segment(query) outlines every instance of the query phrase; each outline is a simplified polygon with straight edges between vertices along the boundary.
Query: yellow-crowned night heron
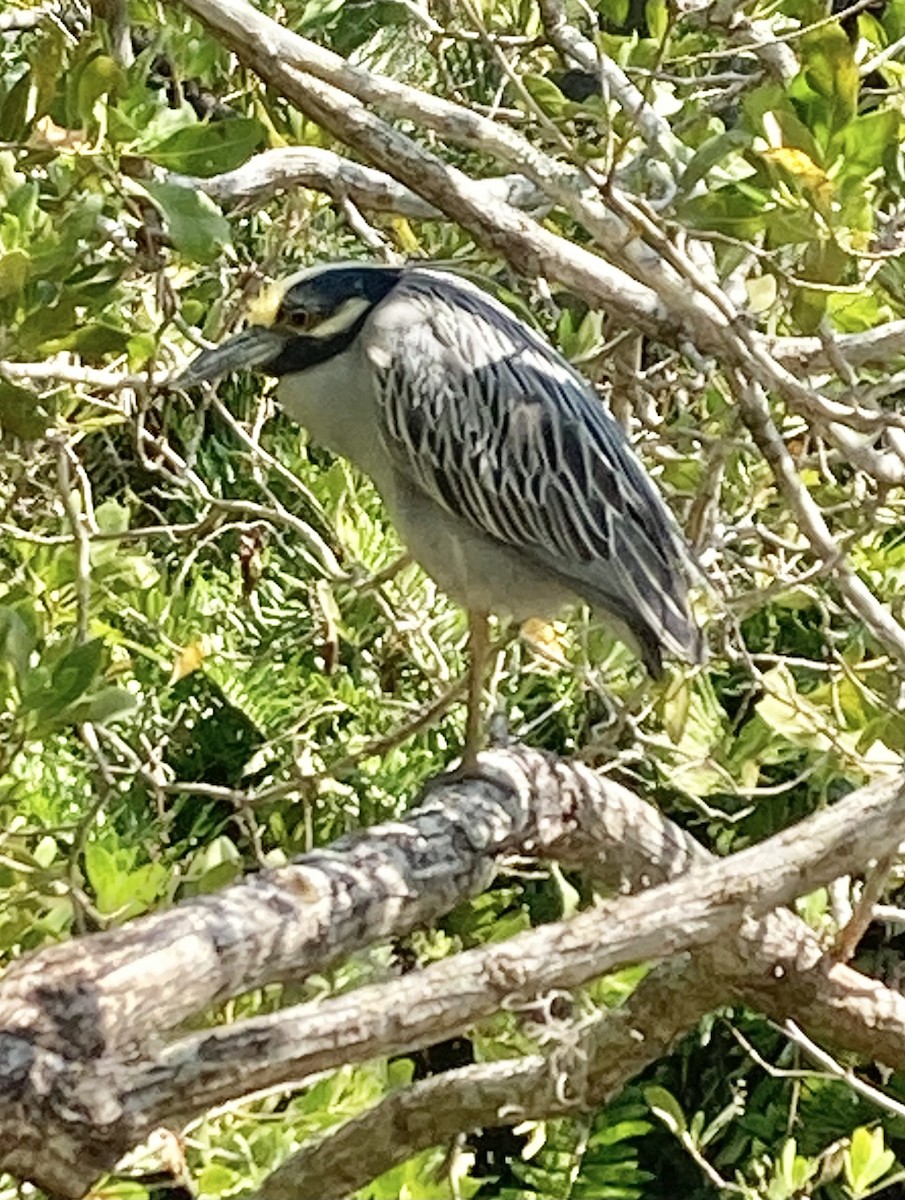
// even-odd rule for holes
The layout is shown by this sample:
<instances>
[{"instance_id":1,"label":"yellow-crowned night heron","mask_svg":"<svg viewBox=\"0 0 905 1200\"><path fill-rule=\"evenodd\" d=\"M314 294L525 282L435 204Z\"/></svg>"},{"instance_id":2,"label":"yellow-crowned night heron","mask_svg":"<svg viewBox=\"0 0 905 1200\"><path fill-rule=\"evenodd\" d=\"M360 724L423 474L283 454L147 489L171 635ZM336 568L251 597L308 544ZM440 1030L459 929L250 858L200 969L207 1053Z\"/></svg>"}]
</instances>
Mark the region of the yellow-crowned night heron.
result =
<instances>
[{"instance_id":1,"label":"yellow-crowned night heron","mask_svg":"<svg viewBox=\"0 0 905 1200\"><path fill-rule=\"evenodd\" d=\"M617 424L577 372L546 342L482 290L457 276L420 266L396 267L347 263L310 269L273 286L257 301L247 330L194 360L176 384L184 388L246 366L280 378L277 399L318 443L344 456L373 479L407 548L437 583L469 612L471 649L468 719L464 760L473 762L478 743L481 689L488 648L487 613L502 610L518 620L550 615L578 596L600 610L656 677L662 672L662 651L696 662L702 642L687 608L686 551L669 513Z\"/></svg>"}]
</instances>

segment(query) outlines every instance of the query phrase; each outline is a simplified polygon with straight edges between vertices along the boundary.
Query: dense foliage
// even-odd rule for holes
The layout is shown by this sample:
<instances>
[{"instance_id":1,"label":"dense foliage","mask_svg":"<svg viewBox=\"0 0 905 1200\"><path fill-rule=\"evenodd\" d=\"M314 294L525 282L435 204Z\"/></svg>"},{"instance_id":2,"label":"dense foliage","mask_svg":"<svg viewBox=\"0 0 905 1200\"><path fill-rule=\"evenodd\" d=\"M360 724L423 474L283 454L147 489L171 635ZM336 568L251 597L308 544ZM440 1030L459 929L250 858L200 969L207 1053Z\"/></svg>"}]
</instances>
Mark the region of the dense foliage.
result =
<instances>
[{"instance_id":1,"label":"dense foliage","mask_svg":"<svg viewBox=\"0 0 905 1200\"><path fill-rule=\"evenodd\" d=\"M346 199L302 189L226 208L183 179L233 170L261 150L294 144L344 149L267 87L179 6L130 0L124 55L114 22L75 7L0 27L0 874L0 962L217 888L254 867L282 862L349 829L398 815L455 755L463 730L464 616L407 560L369 482L306 440L255 380L237 379L204 396L160 393L149 380L230 331L265 280L311 261L397 255L447 262L484 280L596 381L632 434L697 551L709 584L696 601L711 646L708 665L654 681L587 611L503 645L493 683L513 736L614 772L721 854L752 844L882 773L900 769L905 743L902 660L850 606L739 416L727 371L683 342L647 339L558 285L525 277L451 221L362 212ZM743 35L657 0L565 5L569 18L623 69L675 138L676 173L659 175L634 120L555 53L532 0L453 4L291 0L266 8L291 28L370 68L493 115L569 162L592 165L641 198L670 237L694 233L753 327L777 336L857 334L905 315L902 48L905 2L860 5L837 19L815 0L746 5ZM905 1174L905 1110L879 1106L828 1071L804 1069L799 1050L763 1017L721 1010L604 1109L572 1120L472 1135L455 1156L442 1146L372 1185L361 1196L595 1197L892 1196ZM524 1051L528 1035L513 1016L501 1017L460 1044L334 1074L301 1090L238 1102L185 1131L184 1158L200 1195L246 1195L300 1141L357 1112L413 1073ZM900 618L905 549L902 481L873 472L870 434L853 434L862 457L847 455L777 399L774 414L801 478L856 574ZM330 992L558 916L591 899L577 879L517 870L435 929L291 989L294 998ZM829 352L822 381L833 398L893 410L901 380L894 363L855 368ZM139 1153L98 1194L150 1197L160 1148ZM861 949L863 969L899 978L898 945L888 926L874 925ZM491 158L424 134L436 154L478 177L503 171ZM616 1004L644 973L635 969L590 988L587 1003ZM801 906L809 922L829 935L840 915L823 891ZM781 34L796 66L786 80L769 71L762 50ZM279 1005L282 988L235 1000L215 1020ZM586 241L575 219L556 206L542 218L557 234ZM867 1076L905 1104L904 1081L867 1065Z\"/></svg>"}]
</instances>

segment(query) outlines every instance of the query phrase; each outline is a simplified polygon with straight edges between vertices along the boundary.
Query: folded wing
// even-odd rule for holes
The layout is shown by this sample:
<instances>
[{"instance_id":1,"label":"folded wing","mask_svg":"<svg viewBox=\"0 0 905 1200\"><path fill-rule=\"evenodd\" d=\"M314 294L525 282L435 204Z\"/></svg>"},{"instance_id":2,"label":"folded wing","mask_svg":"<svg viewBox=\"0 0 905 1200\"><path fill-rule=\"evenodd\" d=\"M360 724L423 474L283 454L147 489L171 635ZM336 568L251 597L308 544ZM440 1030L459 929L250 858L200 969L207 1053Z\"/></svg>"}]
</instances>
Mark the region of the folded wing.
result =
<instances>
[{"instance_id":1,"label":"folded wing","mask_svg":"<svg viewBox=\"0 0 905 1200\"><path fill-rule=\"evenodd\" d=\"M367 330L366 349L378 376L378 401L386 442L398 469L441 507L501 543L517 548L576 593L615 618L633 634L650 671L660 673L662 648L694 662L700 657L700 636L688 613L686 571L688 556L671 516L617 424L593 392L565 360L503 307L472 285L432 271L414 269L406 272Z\"/></svg>"}]
</instances>

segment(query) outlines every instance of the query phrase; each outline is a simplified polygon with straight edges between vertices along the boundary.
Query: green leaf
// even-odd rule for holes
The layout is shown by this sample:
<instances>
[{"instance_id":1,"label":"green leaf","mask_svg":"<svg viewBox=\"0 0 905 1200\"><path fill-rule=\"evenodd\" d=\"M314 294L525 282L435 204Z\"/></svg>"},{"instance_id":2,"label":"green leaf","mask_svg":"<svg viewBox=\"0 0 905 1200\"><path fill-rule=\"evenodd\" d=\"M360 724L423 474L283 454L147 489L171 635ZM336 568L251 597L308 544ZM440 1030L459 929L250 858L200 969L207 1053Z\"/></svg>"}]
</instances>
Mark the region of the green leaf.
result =
<instances>
[{"instance_id":1,"label":"green leaf","mask_svg":"<svg viewBox=\"0 0 905 1200\"><path fill-rule=\"evenodd\" d=\"M675 1134L685 1133L687 1127L684 1113L680 1105L673 1095L665 1088L658 1086L652 1086L644 1088L644 1097L652 1112Z\"/></svg>"},{"instance_id":2,"label":"green leaf","mask_svg":"<svg viewBox=\"0 0 905 1200\"><path fill-rule=\"evenodd\" d=\"M158 341L154 334L147 332L139 332L131 335L128 339L126 348L128 356L129 371L138 371L148 363L156 354L158 347Z\"/></svg>"},{"instance_id":3,"label":"green leaf","mask_svg":"<svg viewBox=\"0 0 905 1200\"><path fill-rule=\"evenodd\" d=\"M617 29L622 27L628 22L631 5L631 0L599 0L596 6L607 25Z\"/></svg>"},{"instance_id":4,"label":"green leaf","mask_svg":"<svg viewBox=\"0 0 905 1200\"><path fill-rule=\"evenodd\" d=\"M33 119L38 119L47 113L52 104L59 84L67 42L62 24L46 22L43 27L41 36L37 39L29 56L30 60L33 85L33 99L31 110Z\"/></svg>"},{"instance_id":5,"label":"green leaf","mask_svg":"<svg viewBox=\"0 0 905 1200\"><path fill-rule=\"evenodd\" d=\"M193 895L214 892L231 882L241 873L241 853L232 841L224 834L213 840L194 855L189 866L184 872L184 888L187 893Z\"/></svg>"},{"instance_id":6,"label":"green leaf","mask_svg":"<svg viewBox=\"0 0 905 1200\"><path fill-rule=\"evenodd\" d=\"M95 894L98 910L105 914L115 914L122 919L143 913L161 895L170 876L169 868L161 863L149 863L134 868L134 851L121 848L112 849L99 842L89 842L85 848L84 861L86 876Z\"/></svg>"},{"instance_id":7,"label":"green leaf","mask_svg":"<svg viewBox=\"0 0 905 1200\"><path fill-rule=\"evenodd\" d=\"M837 142L842 156L840 179L861 178L891 163L896 155L900 137L901 118L899 113L890 109L879 109L857 117L845 127Z\"/></svg>"},{"instance_id":8,"label":"green leaf","mask_svg":"<svg viewBox=\"0 0 905 1200\"><path fill-rule=\"evenodd\" d=\"M856 115L860 82L858 68L854 60L852 45L843 29L837 24L828 24L805 35L801 40L802 71L790 89L792 96L802 102L808 114L810 128L825 140L827 136L844 128Z\"/></svg>"},{"instance_id":9,"label":"green leaf","mask_svg":"<svg viewBox=\"0 0 905 1200\"><path fill-rule=\"evenodd\" d=\"M818 708L798 691L792 674L785 665L780 665L763 675L764 696L756 705L757 715L774 731L793 744L806 748L825 749L832 745L828 732L828 719Z\"/></svg>"},{"instance_id":10,"label":"green leaf","mask_svg":"<svg viewBox=\"0 0 905 1200\"><path fill-rule=\"evenodd\" d=\"M67 653L55 667L49 680L37 694L30 695L28 707L34 708L43 722L58 715L87 692L100 669L104 646L103 640L98 638L76 646Z\"/></svg>"},{"instance_id":11,"label":"green leaf","mask_svg":"<svg viewBox=\"0 0 905 1200\"><path fill-rule=\"evenodd\" d=\"M805 1158L797 1154L796 1140L790 1138L785 1141L781 1154L774 1162L773 1175L767 1188L765 1200L791 1200L795 1197L807 1194L806 1185L816 1176L820 1169L819 1160Z\"/></svg>"},{"instance_id":12,"label":"green leaf","mask_svg":"<svg viewBox=\"0 0 905 1200\"><path fill-rule=\"evenodd\" d=\"M664 0L646 0L645 9L645 14L649 32L651 37L658 42L662 42L666 35L669 28L670 17L668 8Z\"/></svg>"},{"instance_id":13,"label":"green leaf","mask_svg":"<svg viewBox=\"0 0 905 1200\"><path fill-rule=\"evenodd\" d=\"M235 118L204 124L191 125L177 131L151 147L145 147L145 154L151 161L172 171L205 177L233 169L246 161L263 142L266 133L260 122L252 118Z\"/></svg>"},{"instance_id":14,"label":"green leaf","mask_svg":"<svg viewBox=\"0 0 905 1200\"><path fill-rule=\"evenodd\" d=\"M834 327L844 333L862 332L874 328L889 318L884 315L884 306L880 297L873 293L857 295L847 292L830 294L827 303L827 313L831 317Z\"/></svg>"},{"instance_id":15,"label":"green leaf","mask_svg":"<svg viewBox=\"0 0 905 1200\"><path fill-rule=\"evenodd\" d=\"M19 295L27 282L29 276L31 261L29 254L24 250L16 248L0 255L0 300Z\"/></svg>"},{"instance_id":16,"label":"green leaf","mask_svg":"<svg viewBox=\"0 0 905 1200\"><path fill-rule=\"evenodd\" d=\"M544 113L553 117L561 116L569 107L571 103L558 87L546 76L534 74L526 74L522 80L526 89L531 97Z\"/></svg>"},{"instance_id":17,"label":"green leaf","mask_svg":"<svg viewBox=\"0 0 905 1200\"><path fill-rule=\"evenodd\" d=\"M79 714L78 720L89 721L98 724L105 724L126 715L136 707L136 698L128 691L122 687L111 686L101 690L91 697L84 707L84 711Z\"/></svg>"},{"instance_id":18,"label":"green leaf","mask_svg":"<svg viewBox=\"0 0 905 1200\"><path fill-rule=\"evenodd\" d=\"M12 86L6 94L0 106L0 126L5 140L12 141L24 140L34 119L31 109L33 82L30 72L25 72Z\"/></svg>"},{"instance_id":19,"label":"green leaf","mask_svg":"<svg viewBox=\"0 0 905 1200\"><path fill-rule=\"evenodd\" d=\"M105 533L123 533L129 528L130 510L128 506L111 497L97 506L95 510L95 519L99 530Z\"/></svg>"},{"instance_id":20,"label":"green leaf","mask_svg":"<svg viewBox=\"0 0 905 1200\"><path fill-rule=\"evenodd\" d=\"M299 31L308 30L327 24L330 18L342 9L344 0L308 0L304 7L301 17L296 26Z\"/></svg>"},{"instance_id":21,"label":"green leaf","mask_svg":"<svg viewBox=\"0 0 905 1200\"><path fill-rule=\"evenodd\" d=\"M30 657L35 647L34 630L16 609L8 606L1 606L0 611L0 659L11 664L20 686L26 675Z\"/></svg>"},{"instance_id":22,"label":"green leaf","mask_svg":"<svg viewBox=\"0 0 905 1200\"><path fill-rule=\"evenodd\" d=\"M147 181L144 186L165 219L168 233L174 247L188 257L202 263L212 262L231 241L231 233L229 224L213 201L203 194L177 184Z\"/></svg>"},{"instance_id":23,"label":"green leaf","mask_svg":"<svg viewBox=\"0 0 905 1200\"><path fill-rule=\"evenodd\" d=\"M111 355L118 356L126 351L130 335L124 330L107 322L95 321L81 325L62 338L49 340L42 344L42 349L51 354L66 350L75 352L90 364Z\"/></svg>"},{"instance_id":24,"label":"green leaf","mask_svg":"<svg viewBox=\"0 0 905 1200\"><path fill-rule=\"evenodd\" d=\"M229 1193L235 1192L245 1181L240 1173L216 1162L208 1162L198 1174L196 1181L199 1197L221 1197Z\"/></svg>"},{"instance_id":25,"label":"green leaf","mask_svg":"<svg viewBox=\"0 0 905 1200\"><path fill-rule=\"evenodd\" d=\"M28 388L15 383L9 380L0 378L0 431L25 440L32 440L42 437L53 422L53 415L48 409L46 400Z\"/></svg>"},{"instance_id":26,"label":"green leaf","mask_svg":"<svg viewBox=\"0 0 905 1200\"><path fill-rule=\"evenodd\" d=\"M750 146L752 139L751 134L743 129L734 128L710 138L703 142L694 154L682 173L679 182L680 191L687 195L703 177L732 153L742 147Z\"/></svg>"},{"instance_id":27,"label":"green leaf","mask_svg":"<svg viewBox=\"0 0 905 1200\"><path fill-rule=\"evenodd\" d=\"M102 845L98 843L92 842L85 847L84 857L86 876L98 899L99 905L103 909L109 911L101 899L111 892L116 886L118 870L115 856Z\"/></svg>"},{"instance_id":28,"label":"green leaf","mask_svg":"<svg viewBox=\"0 0 905 1200\"><path fill-rule=\"evenodd\" d=\"M92 117L95 104L102 96L110 94L121 95L127 91L127 82L123 71L113 59L103 54L98 54L86 64L79 78L76 99L79 116L85 121Z\"/></svg>"},{"instance_id":29,"label":"green leaf","mask_svg":"<svg viewBox=\"0 0 905 1200\"><path fill-rule=\"evenodd\" d=\"M878 1127L871 1131L864 1127L859 1127L854 1130L850 1146L845 1152L844 1165L847 1182L856 1196L863 1196L873 1184L889 1171L895 1162L895 1154L890 1150L884 1148L884 1133L882 1128Z\"/></svg>"},{"instance_id":30,"label":"green leaf","mask_svg":"<svg viewBox=\"0 0 905 1200\"><path fill-rule=\"evenodd\" d=\"M36 181L29 181L14 190L9 196L5 211L18 219L20 229L24 231L31 231L39 212L40 188Z\"/></svg>"}]
</instances>

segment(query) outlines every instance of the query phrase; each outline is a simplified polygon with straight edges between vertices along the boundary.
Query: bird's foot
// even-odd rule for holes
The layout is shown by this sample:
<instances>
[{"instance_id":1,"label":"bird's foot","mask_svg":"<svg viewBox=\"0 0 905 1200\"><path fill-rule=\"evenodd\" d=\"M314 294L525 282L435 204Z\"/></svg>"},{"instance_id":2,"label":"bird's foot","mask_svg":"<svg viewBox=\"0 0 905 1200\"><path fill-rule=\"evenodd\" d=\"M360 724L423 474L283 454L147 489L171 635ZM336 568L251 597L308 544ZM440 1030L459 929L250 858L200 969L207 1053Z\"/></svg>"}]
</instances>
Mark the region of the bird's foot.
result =
<instances>
[{"instance_id":1,"label":"bird's foot","mask_svg":"<svg viewBox=\"0 0 905 1200\"><path fill-rule=\"evenodd\" d=\"M431 780L428 785L429 790L436 788L471 782L483 782L510 792L514 790L513 781L506 772L476 754L468 756L464 755L460 761Z\"/></svg>"},{"instance_id":2,"label":"bird's foot","mask_svg":"<svg viewBox=\"0 0 905 1200\"><path fill-rule=\"evenodd\" d=\"M432 782L446 785L471 780L483 780L511 790L511 783L504 774L480 758L482 747L482 739L478 735L466 738L460 761L435 778ZM509 733L507 715L503 709L497 709L491 717L488 728L488 749L504 749L512 742Z\"/></svg>"}]
</instances>

